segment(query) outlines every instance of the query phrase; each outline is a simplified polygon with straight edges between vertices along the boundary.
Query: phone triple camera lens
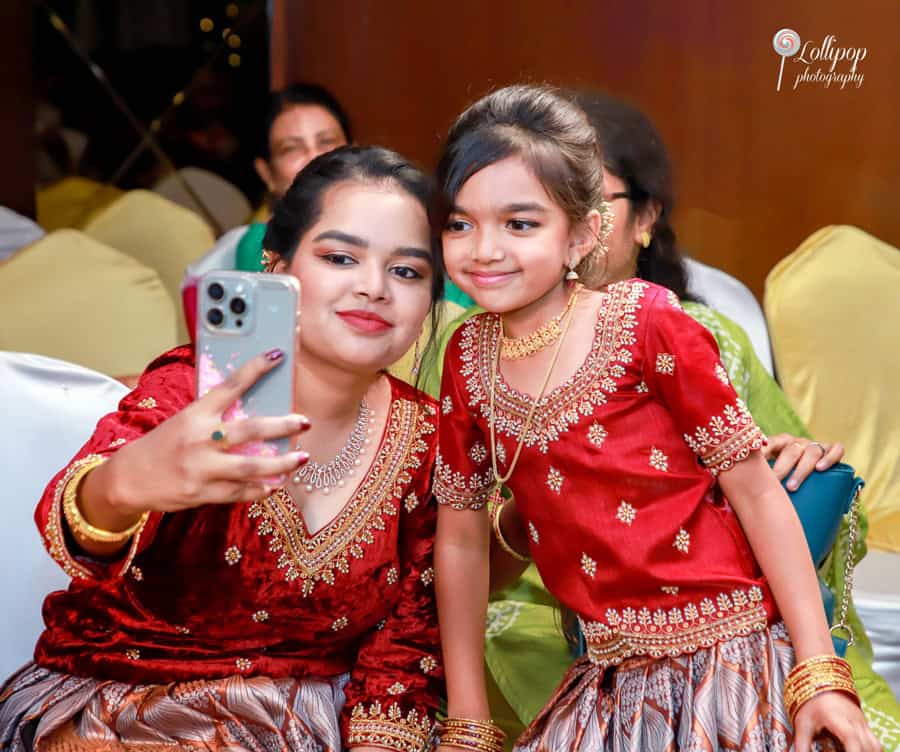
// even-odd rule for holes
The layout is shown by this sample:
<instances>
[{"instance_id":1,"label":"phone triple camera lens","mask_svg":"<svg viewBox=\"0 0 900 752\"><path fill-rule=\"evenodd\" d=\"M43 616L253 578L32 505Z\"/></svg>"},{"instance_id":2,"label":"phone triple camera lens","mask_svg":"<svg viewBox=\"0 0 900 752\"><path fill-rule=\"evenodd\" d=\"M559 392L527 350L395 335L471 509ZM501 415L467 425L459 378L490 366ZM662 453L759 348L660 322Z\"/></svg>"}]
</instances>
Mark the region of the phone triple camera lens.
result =
<instances>
[{"instance_id":1,"label":"phone triple camera lens","mask_svg":"<svg viewBox=\"0 0 900 752\"><path fill-rule=\"evenodd\" d=\"M230 308L233 313L238 315L243 314L246 310L246 303L244 299L239 297L231 300L230 304Z\"/></svg>"},{"instance_id":2,"label":"phone triple camera lens","mask_svg":"<svg viewBox=\"0 0 900 752\"><path fill-rule=\"evenodd\" d=\"M225 293L223 286L219 283L215 282L210 284L207 291L209 296L214 300L219 301L224 297Z\"/></svg>"},{"instance_id":3,"label":"phone triple camera lens","mask_svg":"<svg viewBox=\"0 0 900 752\"><path fill-rule=\"evenodd\" d=\"M219 326L223 323L224 319L224 315L221 309L217 308L211 308L207 313L207 320L211 325L215 326Z\"/></svg>"}]
</instances>

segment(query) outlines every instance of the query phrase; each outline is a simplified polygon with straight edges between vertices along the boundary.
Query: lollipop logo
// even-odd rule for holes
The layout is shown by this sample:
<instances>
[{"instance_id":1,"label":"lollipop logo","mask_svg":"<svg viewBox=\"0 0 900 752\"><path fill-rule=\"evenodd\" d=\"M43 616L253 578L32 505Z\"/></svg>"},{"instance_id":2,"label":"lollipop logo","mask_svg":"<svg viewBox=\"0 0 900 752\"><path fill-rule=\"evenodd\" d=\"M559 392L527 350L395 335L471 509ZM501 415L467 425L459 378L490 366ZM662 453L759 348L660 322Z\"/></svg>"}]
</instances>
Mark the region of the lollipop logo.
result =
<instances>
[{"instance_id":1,"label":"lollipop logo","mask_svg":"<svg viewBox=\"0 0 900 752\"><path fill-rule=\"evenodd\" d=\"M793 87L796 90L801 83L820 83L827 89L833 84L839 84L842 90L850 82L858 88L863 84L864 76L858 70L860 62L868 56L868 50L864 47L840 47L836 35L828 34L820 43L813 41L802 42L798 33L791 28L783 28L775 33L772 42L773 48L780 59L776 91L781 91L785 62L789 58L793 58L791 62L804 64L805 68L802 72L796 75ZM840 63L847 63L848 69L844 71L837 69Z\"/></svg>"},{"instance_id":2,"label":"lollipop logo","mask_svg":"<svg viewBox=\"0 0 900 752\"><path fill-rule=\"evenodd\" d=\"M781 58L776 91L780 91L785 60L785 58L794 55L799 51L801 42L798 32L788 28L784 28L776 32L773 39L773 46L775 51Z\"/></svg>"}]
</instances>

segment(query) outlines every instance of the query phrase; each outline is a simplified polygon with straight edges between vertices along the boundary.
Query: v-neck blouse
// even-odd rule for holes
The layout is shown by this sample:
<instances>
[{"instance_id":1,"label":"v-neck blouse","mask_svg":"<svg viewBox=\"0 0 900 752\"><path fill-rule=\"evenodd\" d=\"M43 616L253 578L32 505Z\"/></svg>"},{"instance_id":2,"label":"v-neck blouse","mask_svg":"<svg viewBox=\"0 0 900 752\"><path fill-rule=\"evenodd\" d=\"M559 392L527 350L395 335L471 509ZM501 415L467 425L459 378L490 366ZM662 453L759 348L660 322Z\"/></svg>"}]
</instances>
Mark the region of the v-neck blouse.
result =
<instances>
[{"instance_id":1,"label":"v-neck blouse","mask_svg":"<svg viewBox=\"0 0 900 752\"><path fill-rule=\"evenodd\" d=\"M310 536L290 495L281 488L258 502L203 506L182 512L151 515L127 552L116 561L102 562L82 556L71 544L61 510L62 495L69 479L90 456L110 454L154 428L193 400L194 378L193 350L184 346L165 354L149 366L136 389L121 401L118 411L104 417L76 458L51 481L37 509L35 517L47 549L73 579L69 589L49 595L43 607L47 626L36 647L37 664L68 673L135 683L160 683L230 676L331 677L350 672L344 716L345 734L354 744L377 743L390 749L412 749L427 738L441 686L440 650L433 587L432 555L436 510L430 487L437 435L437 404L428 396L390 376L391 404L377 455L351 498L329 524Z\"/></svg>"},{"instance_id":2,"label":"v-neck blouse","mask_svg":"<svg viewBox=\"0 0 900 752\"><path fill-rule=\"evenodd\" d=\"M676 655L766 627L776 615L774 602L737 518L716 484L716 476L764 445L765 439L731 386L712 336L684 312L672 291L640 280L627 280L604 289L591 350L578 370L538 402L531 425L524 432L533 398L513 388L499 375L495 387L496 449L499 473L505 474L521 439L525 446L508 484L527 523L530 551L549 591L580 616L592 659L603 665L615 664L632 655ZM440 502L461 510L483 506L492 492L490 425L491 366L501 333L498 316L482 313L463 324L447 346L441 395L441 422L434 491Z\"/></svg>"}]
</instances>

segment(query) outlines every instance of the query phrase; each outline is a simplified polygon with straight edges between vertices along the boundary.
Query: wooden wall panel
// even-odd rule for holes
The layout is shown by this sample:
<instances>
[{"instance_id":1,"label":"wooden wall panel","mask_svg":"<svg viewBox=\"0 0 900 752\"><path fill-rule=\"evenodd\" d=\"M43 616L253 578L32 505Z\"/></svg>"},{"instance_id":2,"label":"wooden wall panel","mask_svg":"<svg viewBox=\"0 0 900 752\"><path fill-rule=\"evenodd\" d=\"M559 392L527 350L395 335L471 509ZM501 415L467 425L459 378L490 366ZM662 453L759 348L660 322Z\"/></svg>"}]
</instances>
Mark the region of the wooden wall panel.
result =
<instances>
[{"instance_id":1,"label":"wooden wall panel","mask_svg":"<svg viewBox=\"0 0 900 752\"><path fill-rule=\"evenodd\" d=\"M677 225L685 245L698 257L739 276L759 294L768 269L819 226L850 222L900 247L900 148L900 45L896 45L896 29L900 27L900 4L865 0L849 3L833 0L756 4L718 0L684 0L678 3L649 0L490 0L457 0L447 3L412 0L274 0L273 84L312 79L332 88L350 110L360 142L385 143L432 167L451 119L473 98L497 86L522 80L600 88L633 101L656 121L673 155L680 207ZM867 47L867 57L859 64L863 85L842 90L809 84L791 88L801 63L787 62L781 92L775 92L779 60L771 45L776 29L793 27L802 39L819 41L833 33L841 46Z\"/></svg>"}]
</instances>

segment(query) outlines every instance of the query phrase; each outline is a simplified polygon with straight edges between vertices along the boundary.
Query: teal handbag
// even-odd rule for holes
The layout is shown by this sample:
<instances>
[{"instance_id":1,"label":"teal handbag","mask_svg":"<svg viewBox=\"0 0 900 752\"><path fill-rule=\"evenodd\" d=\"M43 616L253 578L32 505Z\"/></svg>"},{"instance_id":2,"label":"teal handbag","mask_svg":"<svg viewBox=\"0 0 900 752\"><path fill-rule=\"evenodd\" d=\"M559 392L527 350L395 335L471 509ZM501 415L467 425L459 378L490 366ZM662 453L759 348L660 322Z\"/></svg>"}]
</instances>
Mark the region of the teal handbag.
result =
<instances>
[{"instance_id":1,"label":"teal handbag","mask_svg":"<svg viewBox=\"0 0 900 752\"><path fill-rule=\"evenodd\" d=\"M852 553L856 543L858 500L864 481L855 475L854 468L844 463L837 463L826 470L813 472L796 491L786 490L800 519L813 560L817 569L822 565L836 542L843 518L849 511L849 545L838 622L834 623L834 596L820 579L820 588L827 619L831 625L832 640L836 653L842 658L855 639L846 621L853 578L853 566Z\"/></svg>"},{"instance_id":2,"label":"teal handbag","mask_svg":"<svg viewBox=\"0 0 900 752\"><path fill-rule=\"evenodd\" d=\"M786 490L800 519L815 566L820 567L830 552L836 540L844 516L849 512L854 501L864 484L863 480L855 475L854 468L844 463L838 463L824 471L811 473L796 491Z\"/></svg>"}]
</instances>

